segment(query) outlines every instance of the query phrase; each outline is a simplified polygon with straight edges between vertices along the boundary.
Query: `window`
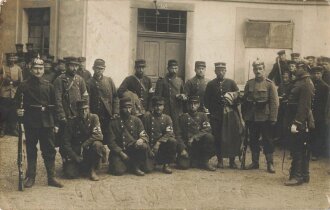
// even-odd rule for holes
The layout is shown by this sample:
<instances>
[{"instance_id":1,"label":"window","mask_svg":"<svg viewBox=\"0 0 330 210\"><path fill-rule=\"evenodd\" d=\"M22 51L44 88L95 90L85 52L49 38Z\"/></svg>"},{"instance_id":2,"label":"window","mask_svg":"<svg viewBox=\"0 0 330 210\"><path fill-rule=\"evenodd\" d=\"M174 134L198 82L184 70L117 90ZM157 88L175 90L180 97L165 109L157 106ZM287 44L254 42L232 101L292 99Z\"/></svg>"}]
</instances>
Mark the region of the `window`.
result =
<instances>
[{"instance_id":1,"label":"window","mask_svg":"<svg viewBox=\"0 0 330 210\"><path fill-rule=\"evenodd\" d=\"M293 34L294 24L290 21L264 21L250 20L246 22L246 27L244 39L245 47L248 48L265 48L286 49L292 49L293 45Z\"/></svg>"},{"instance_id":2,"label":"window","mask_svg":"<svg viewBox=\"0 0 330 210\"><path fill-rule=\"evenodd\" d=\"M28 39L29 43L33 43L33 47L35 51L39 52L42 55L48 55L49 53L49 45L50 23L50 8L30 8L32 9L27 9L28 19Z\"/></svg>"},{"instance_id":3,"label":"window","mask_svg":"<svg viewBox=\"0 0 330 210\"><path fill-rule=\"evenodd\" d=\"M159 14L157 16L156 11L157 10L151 9L139 9L138 12L138 31L146 31L161 32L182 33L186 33L186 22L187 16L186 12L180 11L162 10L158 10Z\"/></svg>"}]
</instances>

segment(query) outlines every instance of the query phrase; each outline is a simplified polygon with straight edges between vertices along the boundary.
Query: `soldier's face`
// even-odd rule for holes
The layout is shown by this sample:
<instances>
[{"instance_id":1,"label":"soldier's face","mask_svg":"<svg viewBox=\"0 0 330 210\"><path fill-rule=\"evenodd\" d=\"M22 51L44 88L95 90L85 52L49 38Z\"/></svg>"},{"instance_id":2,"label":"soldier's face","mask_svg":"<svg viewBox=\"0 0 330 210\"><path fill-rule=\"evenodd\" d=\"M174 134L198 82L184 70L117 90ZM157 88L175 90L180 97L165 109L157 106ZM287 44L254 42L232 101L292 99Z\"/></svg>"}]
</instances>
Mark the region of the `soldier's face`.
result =
<instances>
[{"instance_id":1,"label":"soldier's face","mask_svg":"<svg viewBox=\"0 0 330 210\"><path fill-rule=\"evenodd\" d=\"M283 55L279 55L279 57L281 61L285 61L286 59L286 54L281 54Z\"/></svg>"},{"instance_id":2,"label":"soldier's face","mask_svg":"<svg viewBox=\"0 0 330 210\"><path fill-rule=\"evenodd\" d=\"M81 119L86 119L89 113L89 108L81 108L83 109L79 109L78 112L78 117L83 118Z\"/></svg>"},{"instance_id":3,"label":"soldier's face","mask_svg":"<svg viewBox=\"0 0 330 210\"><path fill-rule=\"evenodd\" d=\"M102 76L105 70L105 68L101 67L93 67L94 73L96 76Z\"/></svg>"},{"instance_id":4,"label":"soldier's face","mask_svg":"<svg viewBox=\"0 0 330 210\"><path fill-rule=\"evenodd\" d=\"M299 57L294 57L291 59L297 63L300 61Z\"/></svg>"},{"instance_id":5,"label":"soldier's face","mask_svg":"<svg viewBox=\"0 0 330 210\"><path fill-rule=\"evenodd\" d=\"M289 74L285 73L287 74L283 74L282 79L283 77L283 82L285 83L289 82Z\"/></svg>"},{"instance_id":6,"label":"soldier's face","mask_svg":"<svg viewBox=\"0 0 330 210\"><path fill-rule=\"evenodd\" d=\"M153 109L154 113L159 114L159 115L163 113L164 107L164 105L162 104L158 104L154 105Z\"/></svg>"},{"instance_id":7,"label":"soldier's face","mask_svg":"<svg viewBox=\"0 0 330 210\"><path fill-rule=\"evenodd\" d=\"M254 73L256 78L260 78L264 77L265 73L264 66L262 65L258 65L254 67L253 70Z\"/></svg>"},{"instance_id":8,"label":"soldier's face","mask_svg":"<svg viewBox=\"0 0 330 210\"><path fill-rule=\"evenodd\" d=\"M179 70L178 66L169 66L168 69L168 71L171 75L176 74L177 74L178 70Z\"/></svg>"},{"instance_id":9,"label":"soldier's face","mask_svg":"<svg viewBox=\"0 0 330 210\"><path fill-rule=\"evenodd\" d=\"M74 75L75 74L76 74L77 69L78 71L79 65L70 63L68 65L68 71L69 73Z\"/></svg>"},{"instance_id":10,"label":"soldier's face","mask_svg":"<svg viewBox=\"0 0 330 210\"><path fill-rule=\"evenodd\" d=\"M120 108L120 110L121 114L125 116L129 116L131 114L132 110L132 105L124 105L124 106Z\"/></svg>"},{"instance_id":11,"label":"soldier's face","mask_svg":"<svg viewBox=\"0 0 330 210\"><path fill-rule=\"evenodd\" d=\"M16 52L18 53L22 53L23 51L23 47L16 47Z\"/></svg>"},{"instance_id":12,"label":"soldier's face","mask_svg":"<svg viewBox=\"0 0 330 210\"><path fill-rule=\"evenodd\" d=\"M14 64L16 59L14 58L16 57L9 57L7 60L7 64L10 65Z\"/></svg>"},{"instance_id":13,"label":"soldier's face","mask_svg":"<svg viewBox=\"0 0 330 210\"><path fill-rule=\"evenodd\" d=\"M290 64L289 66L289 70L292 74L293 73L296 71L296 65L294 64Z\"/></svg>"},{"instance_id":14,"label":"soldier's face","mask_svg":"<svg viewBox=\"0 0 330 210\"><path fill-rule=\"evenodd\" d=\"M199 110L200 104L201 103L194 101L193 101L189 103L189 110L192 112L197 112L198 108Z\"/></svg>"},{"instance_id":15,"label":"soldier's face","mask_svg":"<svg viewBox=\"0 0 330 210\"><path fill-rule=\"evenodd\" d=\"M144 74L145 68L144 66L137 66L135 67L136 75L141 76Z\"/></svg>"},{"instance_id":16,"label":"soldier's face","mask_svg":"<svg viewBox=\"0 0 330 210\"><path fill-rule=\"evenodd\" d=\"M84 70L85 70L86 66L86 62L80 62L80 68Z\"/></svg>"},{"instance_id":17,"label":"soldier's face","mask_svg":"<svg viewBox=\"0 0 330 210\"><path fill-rule=\"evenodd\" d=\"M220 67L221 68L218 67L216 68L215 69L215 73L217 77L222 79L223 78L225 77L226 72L226 68Z\"/></svg>"},{"instance_id":18,"label":"soldier's face","mask_svg":"<svg viewBox=\"0 0 330 210\"><path fill-rule=\"evenodd\" d=\"M314 59L310 58L308 60L308 65L313 66L314 64Z\"/></svg>"},{"instance_id":19,"label":"soldier's face","mask_svg":"<svg viewBox=\"0 0 330 210\"><path fill-rule=\"evenodd\" d=\"M27 46L27 51L29 52L33 51L33 46Z\"/></svg>"},{"instance_id":20,"label":"soldier's face","mask_svg":"<svg viewBox=\"0 0 330 210\"><path fill-rule=\"evenodd\" d=\"M44 74L44 67L42 66L34 66L30 69L32 70L30 71L32 75L38 78L41 78Z\"/></svg>"},{"instance_id":21,"label":"soldier's face","mask_svg":"<svg viewBox=\"0 0 330 210\"><path fill-rule=\"evenodd\" d=\"M195 71L196 75L203 77L205 76L205 72L206 68L204 66L200 66L196 68L195 67Z\"/></svg>"},{"instance_id":22,"label":"soldier's face","mask_svg":"<svg viewBox=\"0 0 330 210\"><path fill-rule=\"evenodd\" d=\"M322 73L320 72L316 72L312 74L312 77L316 80L321 80L322 78Z\"/></svg>"}]
</instances>

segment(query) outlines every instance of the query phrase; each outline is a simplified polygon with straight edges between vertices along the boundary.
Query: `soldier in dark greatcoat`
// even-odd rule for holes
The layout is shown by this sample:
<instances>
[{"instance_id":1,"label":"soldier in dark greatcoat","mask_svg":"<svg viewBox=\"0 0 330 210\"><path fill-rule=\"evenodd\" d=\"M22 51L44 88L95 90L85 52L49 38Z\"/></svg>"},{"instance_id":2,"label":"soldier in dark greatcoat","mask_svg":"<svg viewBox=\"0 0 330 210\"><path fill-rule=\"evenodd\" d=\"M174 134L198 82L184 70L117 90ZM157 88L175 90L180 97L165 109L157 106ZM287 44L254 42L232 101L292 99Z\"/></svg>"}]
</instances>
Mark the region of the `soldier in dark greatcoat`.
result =
<instances>
[{"instance_id":1,"label":"soldier in dark greatcoat","mask_svg":"<svg viewBox=\"0 0 330 210\"><path fill-rule=\"evenodd\" d=\"M312 105L312 112L314 117L315 123L315 128L311 130L311 144L312 160L314 161L325 152L324 149L326 146L326 134L327 130L326 125L326 104L328 99L329 91L329 86L323 81L322 77L323 67L318 66L311 68L312 79L315 89L315 94L314 99Z\"/></svg>"},{"instance_id":2,"label":"soldier in dark greatcoat","mask_svg":"<svg viewBox=\"0 0 330 210\"><path fill-rule=\"evenodd\" d=\"M299 185L303 183L308 183L310 178L309 175L309 164L310 152L309 145L310 147L309 136L309 132L314 126L314 121L312 111L312 102L314 94L314 86L306 69L306 65L301 63L297 65L297 70L293 72L296 78L293 85L288 98L288 106L286 111L286 115L285 121L287 126L289 130L289 137L291 142L291 146L290 150L292 158L289 180L283 183L288 186L292 186Z\"/></svg>"},{"instance_id":3,"label":"soldier in dark greatcoat","mask_svg":"<svg viewBox=\"0 0 330 210\"><path fill-rule=\"evenodd\" d=\"M214 141L214 137L211 133L211 126L208 119L206 113L197 111L200 105L200 101L199 96L190 96L188 100L188 113L184 113L180 116L179 121L179 126L177 138L181 145L181 151L179 151L178 160L178 164L180 168L187 169L192 165L192 166L196 165L210 171L215 171L216 169L209 163L209 159L215 155ZM185 161L186 158L181 154L183 149L185 154L188 150L188 159Z\"/></svg>"},{"instance_id":4,"label":"soldier in dark greatcoat","mask_svg":"<svg viewBox=\"0 0 330 210\"><path fill-rule=\"evenodd\" d=\"M253 169L259 169L260 137L262 138L263 151L266 157L267 165L267 171L270 173L276 173L273 164L273 157L274 147L272 139L270 136L273 125L276 125L279 103L278 93L274 84L271 80L265 78L265 64L258 60L253 63L253 71L255 75L255 78L248 81L245 87L244 92L242 108L243 119L244 119L249 130L250 147L252 154L252 163L247 168L248 170Z\"/></svg>"},{"instance_id":5,"label":"soldier in dark greatcoat","mask_svg":"<svg viewBox=\"0 0 330 210\"><path fill-rule=\"evenodd\" d=\"M199 112L200 111L207 113L208 111L205 106L204 103L204 95L207 83L210 81L207 77L206 79L205 76L206 65L205 61L196 61L195 64L195 71L196 75L185 83L184 87L187 97L194 96L199 96L199 98L202 99L200 102Z\"/></svg>"},{"instance_id":6,"label":"soldier in dark greatcoat","mask_svg":"<svg viewBox=\"0 0 330 210\"><path fill-rule=\"evenodd\" d=\"M131 115L132 103L130 98L126 97L120 99L120 118L115 118L110 121L109 130L110 134L109 135L108 146L110 150L109 161L109 172L115 175L123 175L130 167L135 175L139 176L144 176L147 171L143 172L141 168L146 165L147 159L149 155L150 149L148 144L149 140L142 123L138 117Z\"/></svg>"},{"instance_id":7,"label":"soldier in dark greatcoat","mask_svg":"<svg viewBox=\"0 0 330 210\"><path fill-rule=\"evenodd\" d=\"M98 116L89 112L89 108L88 103L85 99L81 101L77 101L76 104L78 115L77 117L70 121L68 123L64 130L63 141L64 160L63 167L64 173L67 178L75 178L79 177L80 170L84 171L89 173L90 179L93 181L98 181L99 179L96 173L96 169L98 165L100 160L105 154L105 149L102 142L103 137Z\"/></svg>"},{"instance_id":8,"label":"soldier in dark greatcoat","mask_svg":"<svg viewBox=\"0 0 330 210\"><path fill-rule=\"evenodd\" d=\"M87 82L92 76L90 72L86 68L86 57L78 57L78 60L80 64L78 70L77 69L77 74L83 78L86 83L87 83Z\"/></svg>"},{"instance_id":9,"label":"soldier in dark greatcoat","mask_svg":"<svg viewBox=\"0 0 330 210\"><path fill-rule=\"evenodd\" d=\"M25 129L26 142L27 160L28 164L24 186L28 188L33 186L35 182L37 163L37 145L39 140L39 142L47 173L49 186L60 187L64 187L55 177L55 159L56 151L54 145L54 137L53 139L54 131L54 115L55 97L53 85L42 78L44 71L43 60L37 58L32 61L31 76L28 80L26 80L19 86L15 96L17 111L18 116L22 118Z\"/></svg>"},{"instance_id":10,"label":"soldier in dark greatcoat","mask_svg":"<svg viewBox=\"0 0 330 210\"><path fill-rule=\"evenodd\" d=\"M228 92L236 92L239 90L237 84L232 79L225 78L226 68L226 63L222 62L216 62L215 65L215 73L217 77L208 83L206 87L204 99L205 106L209 110L210 114L210 121L213 135L215 139L215 143L216 153L218 160L217 168L223 168L223 158L221 153L222 149L221 146L221 142L223 141L222 137L223 117L224 109L226 102L224 95ZM234 157L230 157L230 165L234 167Z\"/></svg>"},{"instance_id":11,"label":"soldier in dark greatcoat","mask_svg":"<svg viewBox=\"0 0 330 210\"><path fill-rule=\"evenodd\" d=\"M109 123L111 118L119 117L119 99L117 95L117 91L115 85L113 81L110 77L104 76L103 73L105 70L105 61L102 59L95 59L93 67L94 73L93 77L88 80L87 84L87 88L89 93L90 107L90 111L95 114L97 114L100 120L101 128L103 135L103 139L104 139L103 143L107 144L106 140L109 139Z\"/></svg>"},{"instance_id":12,"label":"soldier in dark greatcoat","mask_svg":"<svg viewBox=\"0 0 330 210\"><path fill-rule=\"evenodd\" d=\"M269 79L274 81L275 85L278 86L281 84L281 77L283 72L288 71L289 71L287 62L286 57L286 55L285 50L281 50L277 53L278 55L278 57L276 57L276 63L274 64L272 69L268 76Z\"/></svg>"},{"instance_id":13,"label":"soldier in dark greatcoat","mask_svg":"<svg viewBox=\"0 0 330 210\"><path fill-rule=\"evenodd\" d=\"M141 102L144 108L144 110L149 110L149 107L151 92L153 92L152 87L152 83L150 78L144 74L145 69L146 65L146 61L142 59L139 59L135 61L135 71L134 75L133 75L126 77L119 87L118 90L118 95L120 98L124 97L124 93L127 91L130 91L137 95Z\"/></svg>"},{"instance_id":14,"label":"soldier in dark greatcoat","mask_svg":"<svg viewBox=\"0 0 330 210\"><path fill-rule=\"evenodd\" d=\"M184 102L187 98L184 91L184 83L182 79L177 76L178 68L178 62L175 60L168 60L168 72L164 78L159 78L156 84L155 95L163 97L165 101L164 113L170 116L172 120L175 134L178 127L178 119L180 115L183 111Z\"/></svg>"},{"instance_id":15,"label":"soldier in dark greatcoat","mask_svg":"<svg viewBox=\"0 0 330 210\"><path fill-rule=\"evenodd\" d=\"M177 147L177 142L173 130L173 126L171 118L167 115L163 114L164 106L164 98L157 96L152 97L152 108L151 112L147 112L144 116L142 122L143 120L144 127L149 137L149 144L152 150L152 155L155 160L155 164L163 164L163 173L171 174L172 170L170 169L169 164L175 162ZM148 167L152 167L148 170L153 170L153 164L149 164Z\"/></svg>"}]
</instances>

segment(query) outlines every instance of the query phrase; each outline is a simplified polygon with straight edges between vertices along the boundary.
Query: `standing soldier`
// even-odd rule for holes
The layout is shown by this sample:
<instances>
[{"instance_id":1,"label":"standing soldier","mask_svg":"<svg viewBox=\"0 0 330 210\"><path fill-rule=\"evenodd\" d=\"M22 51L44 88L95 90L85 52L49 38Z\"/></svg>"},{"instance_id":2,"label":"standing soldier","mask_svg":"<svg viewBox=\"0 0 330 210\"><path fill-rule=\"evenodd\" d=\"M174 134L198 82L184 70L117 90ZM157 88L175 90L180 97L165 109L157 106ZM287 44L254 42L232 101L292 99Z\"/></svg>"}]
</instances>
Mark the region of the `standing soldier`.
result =
<instances>
[{"instance_id":1,"label":"standing soldier","mask_svg":"<svg viewBox=\"0 0 330 210\"><path fill-rule=\"evenodd\" d=\"M123 81L118 89L118 95L121 99L126 91L130 91L137 95L137 96L140 100L141 101L144 108L144 110L149 110L149 105L150 97L152 90L152 84L151 80L148 76L144 75L144 73L146 65L146 61L142 59L139 59L135 61L135 74L127 77Z\"/></svg>"},{"instance_id":2,"label":"standing soldier","mask_svg":"<svg viewBox=\"0 0 330 210\"><path fill-rule=\"evenodd\" d=\"M249 130L250 146L252 154L252 163L247 168L248 170L255 169L259 168L260 140L260 136L262 140L263 150L266 157L267 165L267 171L270 173L275 173L273 162L273 158L274 146L272 140L270 136L272 126L276 123L278 111L279 104L279 100L277 91L275 86L271 80L265 78L265 66L263 62L258 60L253 63L253 71L255 75L255 78L248 81L245 87L244 92L244 100L242 110L243 117Z\"/></svg>"},{"instance_id":3,"label":"standing soldier","mask_svg":"<svg viewBox=\"0 0 330 210\"><path fill-rule=\"evenodd\" d=\"M67 178L78 178L80 170L84 170L88 171L91 181L98 181L99 179L96 173L96 169L98 165L101 158L105 155L104 148L102 142L103 136L101 130L100 123L97 115L89 112L88 100L83 100L81 101L77 101L76 104L78 115L75 119L69 122L65 129L63 137L64 138L63 147L65 163L64 166L64 173Z\"/></svg>"},{"instance_id":4,"label":"standing soldier","mask_svg":"<svg viewBox=\"0 0 330 210\"><path fill-rule=\"evenodd\" d=\"M16 56L19 58L17 59L23 58L24 59L23 44L19 43L17 43L16 45L15 43L16 51Z\"/></svg>"},{"instance_id":5,"label":"standing soldier","mask_svg":"<svg viewBox=\"0 0 330 210\"><path fill-rule=\"evenodd\" d=\"M172 122L171 118L167 115L163 114L164 106L164 98L157 96L152 97L152 112L147 112L143 118L143 123L146 131L149 137L149 142L151 149L152 147L152 152L157 164L163 164L163 172L167 174L171 174L172 170L170 169L169 164L175 162L177 143L174 135ZM148 170L150 171L154 169L152 165Z\"/></svg>"},{"instance_id":6,"label":"standing soldier","mask_svg":"<svg viewBox=\"0 0 330 210\"><path fill-rule=\"evenodd\" d=\"M55 177L55 159L56 151L54 147L53 128L54 130L54 111L55 97L53 85L42 78L44 71L44 64L42 60L36 57L32 62L31 73L31 77L20 85L15 96L18 108L17 113L19 117L22 117L25 129L26 140L27 160L28 164L24 186L28 188L32 187L35 182L37 163L37 145L39 141L41 151L48 177L48 186L60 187L64 187Z\"/></svg>"},{"instance_id":7,"label":"standing soldier","mask_svg":"<svg viewBox=\"0 0 330 210\"><path fill-rule=\"evenodd\" d=\"M44 79L50 82L51 83L53 83L57 77L57 73L55 72L53 67L53 63L51 59L46 59L48 60L44 60L44 64L45 74L43 75L43 79Z\"/></svg>"},{"instance_id":8,"label":"standing soldier","mask_svg":"<svg viewBox=\"0 0 330 210\"><path fill-rule=\"evenodd\" d=\"M115 85L112 79L103 75L103 73L105 70L105 61L102 59L96 59L93 66L94 73L93 77L88 80L87 84L87 88L89 93L90 99L90 109L92 113L97 114L100 120L101 128L103 134L104 140L103 142L106 143L107 139L109 139L109 123L111 118L115 118L119 116L119 101Z\"/></svg>"},{"instance_id":9,"label":"standing soldier","mask_svg":"<svg viewBox=\"0 0 330 210\"><path fill-rule=\"evenodd\" d=\"M315 128L311 130L311 145L312 159L313 161L317 160L319 156L321 156L326 145L326 131L327 133L325 120L326 112L326 104L328 99L329 91L329 87L322 79L322 75L323 67L317 66L317 67L311 67L312 79L315 89L315 96L312 105L312 112L314 117L315 123Z\"/></svg>"},{"instance_id":10,"label":"standing soldier","mask_svg":"<svg viewBox=\"0 0 330 210\"><path fill-rule=\"evenodd\" d=\"M130 98L125 97L120 99L120 118L112 119L110 123L109 129L110 133L108 142L108 146L110 150L109 161L109 172L119 176L124 174L128 169L129 166L131 166L134 174L138 176L144 176L145 174L140 168L146 165L146 164L149 153L148 136L145 131L143 125L141 121L138 117L131 115L132 103Z\"/></svg>"},{"instance_id":11,"label":"standing soldier","mask_svg":"<svg viewBox=\"0 0 330 210\"><path fill-rule=\"evenodd\" d=\"M183 108L184 102L187 98L184 92L184 84L181 78L177 76L178 68L178 62L175 60L168 60L168 72L164 78L159 78L156 84L155 95L163 97L165 100L164 113L170 116L173 122L174 130L175 134L178 127L178 120L179 116L183 113Z\"/></svg>"},{"instance_id":12,"label":"standing soldier","mask_svg":"<svg viewBox=\"0 0 330 210\"><path fill-rule=\"evenodd\" d=\"M301 62L300 53L291 53L291 60L297 63Z\"/></svg>"},{"instance_id":13,"label":"standing soldier","mask_svg":"<svg viewBox=\"0 0 330 210\"><path fill-rule=\"evenodd\" d=\"M6 130L10 135L19 136L16 128L17 121L16 112L14 104L15 104L14 98L18 85L23 81L21 68L15 64L16 54L14 53L6 53L6 65L3 65L0 69L0 127L0 137L4 137Z\"/></svg>"},{"instance_id":14,"label":"standing soldier","mask_svg":"<svg viewBox=\"0 0 330 210\"><path fill-rule=\"evenodd\" d=\"M304 59L306 59L307 67L306 65L308 73L312 74L311 73L311 69L316 66L316 60L315 56L308 56Z\"/></svg>"},{"instance_id":15,"label":"standing soldier","mask_svg":"<svg viewBox=\"0 0 330 210\"><path fill-rule=\"evenodd\" d=\"M203 100L200 101L199 111L201 111L206 113L209 111L205 108L204 103L204 94L206 87L207 84L210 80L206 78L205 77L206 65L205 61L196 61L195 64L195 71L196 75L191 79L186 82L184 88L185 86L185 90L187 97L194 96L200 96L198 97Z\"/></svg>"},{"instance_id":16,"label":"standing soldier","mask_svg":"<svg viewBox=\"0 0 330 210\"><path fill-rule=\"evenodd\" d=\"M310 143L308 142L309 135L308 133L310 129L314 127L313 122L314 121L311 108L314 94L314 86L306 69L306 66L301 62L294 73L296 79L290 92L288 99L288 105L286 117L287 128L290 129L289 136L291 143L291 153L292 159L289 180L284 183L287 186L292 186L299 185L303 183L308 183L310 178L309 175L309 162L310 152L308 148Z\"/></svg>"},{"instance_id":17,"label":"standing soldier","mask_svg":"<svg viewBox=\"0 0 330 210\"><path fill-rule=\"evenodd\" d=\"M80 57L78 59L79 63L80 63L78 71L77 69L77 74L83 78L86 83L87 83L88 80L92 77L90 72L87 70L86 69L86 57Z\"/></svg>"},{"instance_id":18,"label":"standing soldier","mask_svg":"<svg viewBox=\"0 0 330 210\"><path fill-rule=\"evenodd\" d=\"M190 96L188 100L188 113L184 113L180 116L179 121L179 129L177 137L179 142L181 143L179 152L178 163L180 168L187 169L192 165L197 165L207 170L212 171L217 170L209 163L209 159L215 155L214 142L214 138L211 132L211 126L208 119L206 113L198 111L200 105L200 101L199 96ZM189 161L179 161L188 152L185 150L188 150Z\"/></svg>"},{"instance_id":19,"label":"standing soldier","mask_svg":"<svg viewBox=\"0 0 330 210\"><path fill-rule=\"evenodd\" d=\"M274 81L275 85L278 86L282 83L281 82L282 73L286 71L289 71L287 62L286 58L286 54L285 50L281 50L277 53L278 55L278 57L276 57L276 63L274 64L272 69L268 76L269 79Z\"/></svg>"},{"instance_id":20,"label":"standing soldier","mask_svg":"<svg viewBox=\"0 0 330 210\"><path fill-rule=\"evenodd\" d=\"M222 135L223 119L224 108L226 104L225 95L228 92L236 92L239 90L236 83L232 79L225 78L226 68L226 63L222 62L216 62L215 65L215 73L217 77L208 83L206 87L204 101L206 107L210 113L210 118L212 133L215 139L215 144L218 161L217 168L223 168L223 158L221 153L222 149L222 141L224 140ZM235 157L230 157L230 167L233 168L235 167Z\"/></svg>"}]
</instances>

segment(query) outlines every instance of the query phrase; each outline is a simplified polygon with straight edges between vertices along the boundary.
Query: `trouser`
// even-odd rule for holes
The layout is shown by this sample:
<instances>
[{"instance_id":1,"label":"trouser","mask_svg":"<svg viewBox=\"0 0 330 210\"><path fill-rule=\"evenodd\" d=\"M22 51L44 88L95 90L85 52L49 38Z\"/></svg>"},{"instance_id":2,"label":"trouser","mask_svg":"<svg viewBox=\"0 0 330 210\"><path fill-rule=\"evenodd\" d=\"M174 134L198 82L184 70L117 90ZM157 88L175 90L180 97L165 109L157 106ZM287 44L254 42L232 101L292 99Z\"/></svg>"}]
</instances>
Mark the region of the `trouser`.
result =
<instances>
[{"instance_id":1,"label":"trouser","mask_svg":"<svg viewBox=\"0 0 330 210\"><path fill-rule=\"evenodd\" d=\"M218 158L219 159L223 158L222 157L221 151L222 133L221 134L222 125L222 121L220 119L216 119L211 117L210 120L211 127L212 131L212 135L214 136L214 141L215 151Z\"/></svg>"},{"instance_id":2,"label":"trouser","mask_svg":"<svg viewBox=\"0 0 330 210\"><path fill-rule=\"evenodd\" d=\"M109 130L110 116L109 118L105 118L101 117L103 118L100 117L100 121L101 129L103 136L103 143L104 145L108 145L109 143L108 144L109 134Z\"/></svg>"},{"instance_id":3,"label":"trouser","mask_svg":"<svg viewBox=\"0 0 330 210\"><path fill-rule=\"evenodd\" d=\"M195 162L201 164L205 164L211 157L215 155L214 142L214 138L212 134L206 133L201 137L201 138L192 142L191 147L188 148L189 157L188 158L178 157L178 159L177 163L180 168L185 169L189 168L191 164L191 162Z\"/></svg>"},{"instance_id":4,"label":"trouser","mask_svg":"<svg viewBox=\"0 0 330 210\"><path fill-rule=\"evenodd\" d=\"M90 145L88 149L83 149L82 153L83 159L82 163L77 163L76 161L69 158L64 158L63 161L63 169L65 177L70 179L77 178L78 178L81 172L84 173L89 172L92 168L97 166L101 158L103 157L104 153L104 149L103 145L101 141L94 141L92 145ZM74 146L72 147L76 154L80 154L81 152L81 148L79 144L78 146Z\"/></svg>"},{"instance_id":5,"label":"trouser","mask_svg":"<svg viewBox=\"0 0 330 210\"><path fill-rule=\"evenodd\" d=\"M124 161L118 153L111 151L110 150L109 159L109 172L115 175L122 175L130 169L144 166L145 165L149 155L149 146L145 143L141 146L136 146L136 144L133 144L127 147L123 152L127 154L129 158L127 161Z\"/></svg>"},{"instance_id":6,"label":"trouser","mask_svg":"<svg viewBox=\"0 0 330 210\"><path fill-rule=\"evenodd\" d=\"M10 98L5 98L1 97L0 100L0 131L5 133L6 132L13 133L15 130L16 132L17 119L16 108L14 99Z\"/></svg>"},{"instance_id":7,"label":"trouser","mask_svg":"<svg viewBox=\"0 0 330 210\"><path fill-rule=\"evenodd\" d=\"M311 149L312 155L317 157L323 155L325 151L326 143L326 125L324 121L315 121L315 128L311 130L311 134L310 132L311 138Z\"/></svg>"},{"instance_id":8,"label":"trouser","mask_svg":"<svg viewBox=\"0 0 330 210\"><path fill-rule=\"evenodd\" d=\"M249 135L251 152L254 153L259 153L261 149L260 146L260 136L262 142L264 154L272 154L274 151L274 147L272 139L270 133L271 135L271 124L268 122L264 121L262 122L248 122Z\"/></svg>"},{"instance_id":9,"label":"trouser","mask_svg":"<svg viewBox=\"0 0 330 210\"><path fill-rule=\"evenodd\" d=\"M166 142L162 142L160 143L158 151L155 155L155 157L149 157L149 158L142 167L145 172L150 172L154 170L155 164L167 164L174 163L176 158L177 144L176 139L171 137L169 138L168 138Z\"/></svg>"},{"instance_id":10,"label":"trouser","mask_svg":"<svg viewBox=\"0 0 330 210\"><path fill-rule=\"evenodd\" d=\"M293 134L291 132L290 137L292 142L290 150L291 151L292 159L290 173L290 178L295 178L298 180L309 177L309 170L310 150L310 144L308 138L309 133L302 131L297 132L299 133Z\"/></svg>"},{"instance_id":11,"label":"trouser","mask_svg":"<svg viewBox=\"0 0 330 210\"><path fill-rule=\"evenodd\" d=\"M55 177L55 158L56 152L54 144L54 137L53 128L30 128L26 126L25 128L26 144L27 159L28 165L26 175L28 177L35 178L36 174L37 160L37 145L38 141L39 141L43 159L44 159L44 163L47 171L48 178Z\"/></svg>"}]
</instances>

